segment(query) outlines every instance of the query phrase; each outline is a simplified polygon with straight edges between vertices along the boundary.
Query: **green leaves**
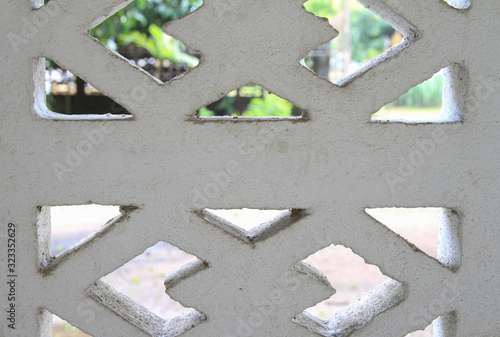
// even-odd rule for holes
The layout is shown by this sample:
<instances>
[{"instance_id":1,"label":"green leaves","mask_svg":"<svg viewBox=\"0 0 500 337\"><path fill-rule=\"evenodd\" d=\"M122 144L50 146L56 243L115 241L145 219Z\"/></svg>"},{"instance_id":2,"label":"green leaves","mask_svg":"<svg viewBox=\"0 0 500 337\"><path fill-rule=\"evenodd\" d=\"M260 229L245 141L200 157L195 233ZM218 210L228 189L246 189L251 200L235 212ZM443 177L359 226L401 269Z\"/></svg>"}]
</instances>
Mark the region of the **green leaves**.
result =
<instances>
[{"instance_id":1,"label":"green leaves","mask_svg":"<svg viewBox=\"0 0 500 337\"><path fill-rule=\"evenodd\" d=\"M177 64L186 64L192 68L198 64L198 59L181 51L187 48L181 42L174 39L165 34L160 27L154 24L150 24L148 28L149 36L147 34L136 31L126 34L119 34L119 40L120 44L125 46L131 44L144 48L151 54L153 58L161 60L168 60Z\"/></svg>"},{"instance_id":2,"label":"green leaves","mask_svg":"<svg viewBox=\"0 0 500 337\"><path fill-rule=\"evenodd\" d=\"M353 48L352 54L352 58L354 61L361 62L374 58L383 52L390 44L390 37L394 34L395 29L379 17L367 10L363 10L359 11L351 11L351 40Z\"/></svg>"},{"instance_id":3,"label":"green leaves","mask_svg":"<svg viewBox=\"0 0 500 337\"><path fill-rule=\"evenodd\" d=\"M114 50L120 50L120 48L137 41L144 45L147 50L155 50L154 45L163 39L156 33L157 29L150 26L160 27L167 22L181 17L193 11L202 4L202 0L136 0L107 19L98 26L94 28L90 31L90 35L94 36L102 43ZM153 56L161 54L166 56L162 59L167 59L172 61L176 60L176 53L169 53L156 45L156 52ZM193 64L193 58L180 58L181 63ZM152 36L151 29L155 31L156 36L152 39L154 43L147 43L146 40ZM180 45L172 45L165 48L185 48L182 44ZM125 38L124 35L130 35L130 38ZM146 35L145 40L141 34Z\"/></svg>"},{"instance_id":4,"label":"green leaves","mask_svg":"<svg viewBox=\"0 0 500 337\"><path fill-rule=\"evenodd\" d=\"M390 46L390 37L394 34L395 29L379 17L369 10L364 8L360 3L354 0L346 0L335 2L328 0L309 0L303 5L307 10L317 16L327 18L333 26L339 30L341 34L338 38L331 41L332 51L343 51L343 39L347 38L351 40L352 51L351 56L353 61L361 63L373 58L380 54ZM350 15L350 35L345 38L343 29L346 15ZM343 10L343 1L348 1L349 11Z\"/></svg>"},{"instance_id":5,"label":"green leaves","mask_svg":"<svg viewBox=\"0 0 500 337\"><path fill-rule=\"evenodd\" d=\"M201 108L196 115L202 117L218 115L229 116L240 116L241 110L241 116L248 117L267 117L271 116L280 117L290 117L292 114L293 104L279 97L256 85L250 84L233 91L208 107Z\"/></svg>"},{"instance_id":6,"label":"green leaves","mask_svg":"<svg viewBox=\"0 0 500 337\"><path fill-rule=\"evenodd\" d=\"M287 117L291 116L293 105L287 101L282 99L279 97L266 91L262 98L252 98L247 108L246 112L243 113L243 116L261 117L268 116Z\"/></svg>"},{"instance_id":7,"label":"green leaves","mask_svg":"<svg viewBox=\"0 0 500 337\"><path fill-rule=\"evenodd\" d=\"M327 18L330 20L338 14L338 9L334 9L332 5L331 4L331 0L308 0L304 5L307 11L313 13L317 16Z\"/></svg>"},{"instance_id":8,"label":"green leaves","mask_svg":"<svg viewBox=\"0 0 500 337\"><path fill-rule=\"evenodd\" d=\"M439 72L428 80L414 87L395 101L387 105L387 107L408 107L431 108L438 108L442 106L443 73Z\"/></svg>"}]
</instances>

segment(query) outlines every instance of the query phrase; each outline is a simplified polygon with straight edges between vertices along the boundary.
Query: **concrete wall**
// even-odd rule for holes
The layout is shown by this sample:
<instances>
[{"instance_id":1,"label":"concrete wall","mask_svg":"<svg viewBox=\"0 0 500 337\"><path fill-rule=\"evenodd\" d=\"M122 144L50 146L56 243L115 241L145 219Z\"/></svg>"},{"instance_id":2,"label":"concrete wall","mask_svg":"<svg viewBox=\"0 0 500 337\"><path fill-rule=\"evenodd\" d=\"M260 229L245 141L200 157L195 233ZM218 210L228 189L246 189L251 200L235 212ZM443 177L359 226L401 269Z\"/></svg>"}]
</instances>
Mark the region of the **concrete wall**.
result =
<instances>
[{"instance_id":1,"label":"concrete wall","mask_svg":"<svg viewBox=\"0 0 500 337\"><path fill-rule=\"evenodd\" d=\"M199 66L182 77L163 85L89 36L87 31L126 4L119 0L53 0L46 6L26 0L2 3L0 18L2 25L0 84L1 231L0 336L50 336L49 312L56 314L93 336L173 336L200 322L184 336L313 336L315 332L331 336L401 336L422 328L438 317L436 336L496 337L500 335L499 284L499 135L500 77L498 0L474 0L468 9L453 8L441 0L366 0L362 2L407 36L404 42L335 85L315 75L298 63L308 52L337 34L326 22L305 11L300 0L208 0L196 12L166 26L166 31L203 55ZM168 277L169 295L196 310L171 321L163 321L97 281L162 239L201 259ZM394 280L336 320L321 322L299 313L332 294L332 288L319 273L297 262L333 243L349 247ZM133 114L133 118L84 116L71 121L46 109L44 99L43 57L51 58L117 101ZM256 83L308 111L308 120L200 121L189 117L199 108L248 83ZM56 260L47 255L51 223L45 206L89 204L122 205L122 217L110 223L90 241ZM445 109L450 123L372 123L370 115L446 66L450 69ZM428 257L364 213L366 207L445 207L439 261ZM204 220L203 208L222 208L297 209L247 242ZM15 267L9 272L8 265L9 223L15 230ZM9 307L14 304L15 330L8 327ZM468 1L449 1L456 7L467 7ZM219 175L205 175L208 167Z\"/></svg>"}]
</instances>

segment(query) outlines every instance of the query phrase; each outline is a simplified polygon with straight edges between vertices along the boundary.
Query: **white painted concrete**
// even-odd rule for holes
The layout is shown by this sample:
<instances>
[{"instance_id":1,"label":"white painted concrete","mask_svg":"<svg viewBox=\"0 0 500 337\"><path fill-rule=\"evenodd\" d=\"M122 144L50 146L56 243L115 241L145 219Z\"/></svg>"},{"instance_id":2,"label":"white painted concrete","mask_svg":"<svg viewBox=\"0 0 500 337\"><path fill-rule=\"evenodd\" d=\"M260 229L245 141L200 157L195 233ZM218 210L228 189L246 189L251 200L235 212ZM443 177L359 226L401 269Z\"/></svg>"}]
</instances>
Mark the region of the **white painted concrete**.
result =
<instances>
[{"instance_id":1,"label":"white painted concrete","mask_svg":"<svg viewBox=\"0 0 500 337\"><path fill-rule=\"evenodd\" d=\"M181 78L162 84L88 36L88 30L124 5L121 0L54 1L34 11L27 1L5 2L0 13L3 37L1 44L0 141L2 207L0 241L2 277L0 284L1 336L50 336L48 310L94 336L142 336L162 334L161 321L102 287L98 280L162 239L205 261L167 290L172 297L202 313L206 320L186 332L184 336L314 336L313 332L294 322L302 319L301 311L330 296L333 290L317 272L297 262L332 243L347 246L396 282L389 290L372 294L378 309L396 305L374 317L359 311L346 311L346 321L319 325L333 335L333 329L355 328L350 336L401 336L424 327L440 315L438 336L497 337L500 330L498 281L500 228L497 224L499 197L498 115L500 78L498 1L474 1L466 11L453 8L441 0L412 1L390 0L366 0L362 1L407 36L404 44L370 63L367 68L335 85L314 75L298 63L309 51L337 35L328 24L305 11L300 0L207 0L199 10L165 27L170 34L203 53L200 65ZM449 232L446 240L460 238L461 264L454 272L414 248L363 212L366 207L443 207L453 210L460 221L457 233ZM118 102L134 115L133 119L101 121L92 120L60 121L44 109L40 57L51 58ZM460 108L462 122L434 124L370 123L371 114L441 69L457 63L466 71L451 109ZM193 123L190 116L199 108L248 83L255 83L308 111L308 121L215 122ZM44 260L50 223L42 206L91 204L124 205L121 216L89 242L58 260ZM305 209L308 215L258 242L247 243L198 216L202 209ZM7 248L9 223L16 225L15 330L9 328L6 313L8 306ZM456 257L443 250L450 266L457 267ZM455 0L456 7L465 7L468 1ZM202 317L196 312L189 316L199 323ZM165 334L173 335L185 321ZM372 308L363 301L358 308Z\"/></svg>"}]
</instances>

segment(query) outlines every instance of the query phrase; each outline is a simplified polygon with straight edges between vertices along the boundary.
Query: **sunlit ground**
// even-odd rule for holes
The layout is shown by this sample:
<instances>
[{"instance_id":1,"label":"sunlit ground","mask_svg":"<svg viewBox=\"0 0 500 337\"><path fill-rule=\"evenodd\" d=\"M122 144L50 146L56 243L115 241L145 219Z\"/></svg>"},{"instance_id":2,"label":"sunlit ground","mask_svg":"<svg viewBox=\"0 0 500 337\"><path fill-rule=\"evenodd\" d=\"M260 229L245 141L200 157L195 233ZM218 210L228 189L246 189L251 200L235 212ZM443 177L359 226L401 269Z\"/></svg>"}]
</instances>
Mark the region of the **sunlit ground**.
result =
<instances>
[{"instance_id":1,"label":"sunlit ground","mask_svg":"<svg viewBox=\"0 0 500 337\"><path fill-rule=\"evenodd\" d=\"M376 113L372 114L372 121L379 121L381 122L386 121L417 122L439 122L442 118L441 108L422 108L418 107L414 108L410 107L385 107Z\"/></svg>"},{"instance_id":2,"label":"sunlit ground","mask_svg":"<svg viewBox=\"0 0 500 337\"><path fill-rule=\"evenodd\" d=\"M164 292L163 283L166 271L189 260L191 256L165 243L161 242L103 279L120 291L162 317L170 317L185 309L178 303L170 300ZM385 280L378 267L365 264L363 259L342 246L330 246L319 253L308 258L307 261L323 271L337 292L333 297L307 310L324 320L346 305L352 302ZM58 253L76 243L81 236L98 228L109 219L119 214L118 207L105 207L93 205L80 207L52 207L53 241L53 253ZM380 209L369 212L376 218L390 226L404 224L399 229L402 236L412 236L412 242L431 255L436 255L436 240L437 234L436 209L416 209L412 210L390 209ZM215 212L242 227L249 229L278 215L281 211L263 211L243 209L239 210L221 210ZM64 321L54 316L54 337L79 337L88 336ZM412 337L432 337L432 326L424 332L416 332L408 335Z\"/></svg>"},{"instance_id":3,"label":"sunlit ground","mask_svg":"<svg viewBox=\"0 0 500 337\"><path fill-rule=\"evenodd\" d=\"M248 231L261 224L269 221L273 219L279 215L284 211L280 210L265 210L251 209L243 208L245 209L223 210L209 210L218 216L226 219L230 219L233 224L242 228Z\"/></svg>"},{"instance_id":4,"label":"sunlit ground","mask_svg":"<svg viewBox=\"0 0 500 337\"><path fill-rule=\"evenodd\" d=\"M53 337L86 337L91 335L86 334L75 327L64 321L56 317L54 317L53 322Z\"/></svg>"},{"instance_id":5,"label":"sunlit ground","mask_svg":"<svg viewBox=\"0 0 500 337\"><path fill-rule=\"evenodd\" d=\"M355 254L348 248L341 246L330 246L309 257L305 261L323 271L329 281L336 290L336 294L329 299L306 311L322 319L327 319L347 305L355 301L388 278L382 274L377 266L366 264L363 258ZM411 242L428 254L434 257L437 255L437 234L440 210L436 208L418 208L412 209L390 208L366 210L370 215L390 228L405 238L411 238ZM432 326L429 326L426 330L412 333L407 337L432 337Z\"/></svg>"}]
</instances>

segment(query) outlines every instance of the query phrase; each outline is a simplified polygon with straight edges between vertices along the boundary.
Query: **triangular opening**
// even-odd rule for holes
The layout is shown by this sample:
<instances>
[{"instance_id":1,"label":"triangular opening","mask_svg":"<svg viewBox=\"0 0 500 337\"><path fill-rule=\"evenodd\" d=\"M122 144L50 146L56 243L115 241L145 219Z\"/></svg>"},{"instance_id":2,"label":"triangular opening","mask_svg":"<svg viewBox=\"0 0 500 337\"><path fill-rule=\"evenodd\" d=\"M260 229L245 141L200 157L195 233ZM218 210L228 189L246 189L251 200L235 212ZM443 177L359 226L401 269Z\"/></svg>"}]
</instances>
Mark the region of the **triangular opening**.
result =
<instances>
[{"instance_id":1,"label":"triangular opening","mask_svg":"<svg viewBox=\"0 0 500 337\"><path fill-rule=\"evenodd\" d=\"M434 123L457 122L461 121L463 117L463 110L465 99L465 91L466 75L464 69L460 65L456 64L443 69L436 73L429 79L414 87L394 101L388 104L371 116L371 121L380 122L424 123Z\"/></svg>"},{"instance_id":2,"label":"triangular opening","mask_svg":"<svg viewBox=\"0 0 500 337\"><path fill-rule=\"evenodd\" d=\"M305 214L305 210L299 209L273 210L266 210L242 208L244 209L204 209L200 215L206 220L212 224L243 240L247 243L254 243L260 241L281 230L302 218Z\"/></svg>"},{"instance_id":3,"label":"triangular opening","mask_svg":"<svg viewBox=\"0 0 500 337\"><path fill-rule=\"evenodd\" d=\"M40 308L38 312L38 323L39 327L38 336L43 337L92 337L92 336L82 331L77 327L73 325L59 316L51 313L50 311L44 308Z\"/></svg>"},{"instance_id":4,"label":"triangular opening","mask_svg":"<svg viewBox=\"0 0 500 337\"><path fill-rule=\"evenodd\" d=\"M158 1L152 0L134 1L105 20L90 31L90 35L96 38L110 49L118 53L161 81L166 82L183 74L200 63L201 54L188 48L180 41L164 33L161 27L165 23L182 17L194 11L202 5L202 0Z\"/></svg>"},{"instance_id":5,"label":"triangular opening","mask_svg":"<svg viewBox=\"0 0 500 337\"><path fill-rule=\"evenodd\" d=\"M85 205L59 206L40 206L37 224L39 263L41 270L47 270L53 267L59 262L103 233L112 226L121 220L123 216L137 209L135 206L120 206L89 204Z\"/></svg>"},{"instance_id":6,"label":"triangular opening","mask_svg":"<svg viewBox=\"0 0 500 337\"><path fill-rule=\"evenodd\" d=\"M406 337L424 337L447 336L456 336L457 313L453 311L446 314L438 317L430 324L426 328L422 330L415 331L405 336ZM420 322L426 320L422 317L418 317L414 323L419 324Z\"/></svg>"},{"instance_id":7,"label":"triangular opening","mask_svg":"<svg viewBox=\"0 0 500 337\"><path fill-rule=\"evenodd\" d=\"M313 331L324 336L331 336L335 331L335 335L349 335L353 330L368 324L373 317L399 303L403 298L403 288L402 284L382 274L377 266L367 264L362 257L358 256L350 249L340 245L331 245L309 256L304 262L311 265L323 272L336 291L332 297L308 309L294 319L297 323L312 327Z\"/></svg>"},{"instance_id":8,"label":"triangular opening","mask_svg":"<svg viewBox=\"0 0 500 337\"><path fill-rule=\"evenodd\" d=\"M78 328L72 325L58 316L52 313L53 320L52 318L52 337L93 337L85 333Z\"/></svg>"},{"instance_id":9,"label":"triangular opening","mask_svg":"<svg viewBox=\"0 0 500 337\"><path fill-rule=\"evenodd\" d=\"M108 206L92 204L88 205L60 206L54 206L50 207L51 234L51 255L56 257L66 250L74 246L98 230L109 221L120 215L119 206Z\"/></svg>"},{"instance_id":10,"label":"triangular opening","mask_svg":"<svg viewBox=\"0 0 500 337\"><path fill-rule=\"evenodd\" d=\"M200 323L206 319L203 314L191 308L186 308L171 298L166 294L165 289L189 275L202 269L206 266L201 260L165 242L160 242L147 249L140 255L129 261L113 272L103 277L88 289L89 295L146 332L155 335L173 336L184 332ZM143 322L149 322L146 326Z\"/></svg>"},{"instance_id":11,"label":"triangular opening","mask_svg":"<svg viewBox=\"0 0 500 337\"><path fill-rule=\"evenodd\" d=\"M351 79L339 80L349 74L356 78L356 72L363 71L363 67L369 61L384 53L390 48L399 44L405 40L404 36L409 34L400 32L369 9L374 10L373 6L363 6L360 2L353 0L332 1L310 0L303 5L307 10L318 17L327 18L332 26L338 30L340 34L336 38L312 51L300 62L317 75L342 86Z\"/></svg>"},{"instance_id":12,"label":"triangular opening","mask_svg":"<svg viewBox=\"0 0 500 337\"><path fill-rule=\"evenodd\" d=\"M438 234L440 223L441 208L373 208L365 210L370 216L407 240L416 246L430 256L437 258L437 250Z\"/></svg>"},{"instance_id":13,"label":"triangular opening","mask_svg":"<svg viewBox=\"0 0 500 337\"><path fill-rule=\"evenodd\" d=\"M132 117L128 111L112 99L101 92L85 81L68 70L61 67L56 63L50 59L45 59L45 100L46 108L54 113L65 115L92 115L105 117L124 118L128 118Z\"/></svg>"},{"instance_id":14,"label":"triangular opening","mask_svg":"<svg viewBox=\"0 0 500 337\"><path fill-rule=\"evenodd\" d=\"M459 235L459 221L457 213L449 209L433 207L426 207L424 208L369 208L365 209L366 213L379 222L387 227L430 256L435 258L450 269L457 269L461 263L461 253Z\"/></svg>"},{"instance_id":15,"label":"triangular opening","mask_svg":"<svg viewBox=\"0 0 500 337\"><path fill-rule=\"evenodd\" d=\"M465 9L469 8L471 4L471 0L442 0L452 7L458 9Z\"/></svg>"},{"instance_id":16,"label":"triangular opening","mask_svg":"<svg viewBox=\"0 0 500 337\"><path fill-rule=\"evenodd\" d=\"M290 118L295 119L306 118L306 112L291 103L259 86L254 84L249 84L230 92L220 99L198 110L196 114L197 119L218 120L222 119L239 120L249 119L253 120L261 118L264 119L274 119L279 118L283 119Z\"/></svg>"},{"instance_id":17,"label":"triangular opening","mask_svg":"<svg viewBox=\"0 0 500 337\"><path fill-rule=\"evenodd\" d=\"M376 113L372 114L371 121L386 122L422 123L443 122L442 104L443 78L445 71L441 70L429 79L414 87L394 101L388 104Z\"/></svg>"}]
</instances>

